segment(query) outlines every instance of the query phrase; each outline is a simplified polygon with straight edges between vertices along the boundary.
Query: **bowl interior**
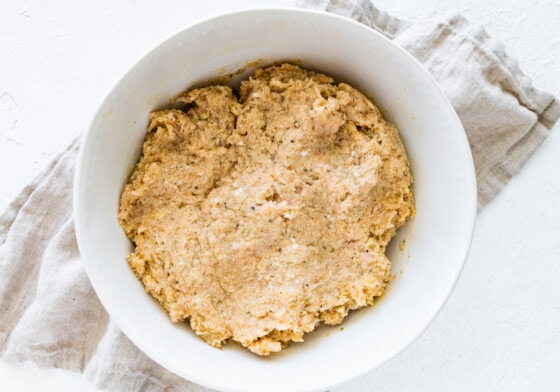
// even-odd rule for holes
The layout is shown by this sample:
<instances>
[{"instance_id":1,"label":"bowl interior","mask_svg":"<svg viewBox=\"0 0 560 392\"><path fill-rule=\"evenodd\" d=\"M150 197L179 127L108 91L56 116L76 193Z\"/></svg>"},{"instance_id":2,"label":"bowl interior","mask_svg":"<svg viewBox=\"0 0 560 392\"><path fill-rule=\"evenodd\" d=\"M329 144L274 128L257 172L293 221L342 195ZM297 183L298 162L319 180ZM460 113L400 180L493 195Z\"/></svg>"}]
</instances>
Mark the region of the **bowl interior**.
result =
<instances>
[{"instance_id":1,"label":"bowl interior","mask_svg":"<svg viewBox=\"0 0 560 392\"><path fill-rule=\"evenodd\" d=\"M476 209L476 188L471 154L461 124L446 98L425 71L405 52L377 33L357 23L334 15L300 10L252 10L221 16L195 25L174 36L153 50L125 75L103 102L82 145L76 175L75 214L78 243L91 281L102 303L122 331L145 353L160 364L181 376L216 389L238 391L301 391L322 390L368 371L388 360L416 338L435 316L452 290L466 257L471 240ZM257 59L263 64L286 60L299 60L303 66L318 70L350 83L369 94L400 131L414 174L417 217L399 230L388 251L396 278L382 299L373 307L355 312L339 327L323 327L308 336L305 343L296 344L279 354L261 359L230 343L221 351L208 346L185 325L172 324L157 302L150 297L128 267L125 257L132 248L117 221L118 203L121 191L137 159L146 130L148 113L166 105L171 97L206 80L235 71ZM398 245L406 239L406 247L401 251Z\"/></svg>"}]
</instances>

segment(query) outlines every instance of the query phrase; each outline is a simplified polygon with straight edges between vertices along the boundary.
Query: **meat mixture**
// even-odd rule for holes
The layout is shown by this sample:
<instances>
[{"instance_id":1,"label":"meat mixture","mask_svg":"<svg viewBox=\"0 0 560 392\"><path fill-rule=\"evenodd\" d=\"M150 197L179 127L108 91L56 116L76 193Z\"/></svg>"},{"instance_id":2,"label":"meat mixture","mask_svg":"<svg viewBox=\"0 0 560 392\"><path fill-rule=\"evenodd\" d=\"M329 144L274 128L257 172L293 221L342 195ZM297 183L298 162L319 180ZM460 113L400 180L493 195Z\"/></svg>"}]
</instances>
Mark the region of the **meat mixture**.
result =
<instances>
[{"instance_id":1,"label":"meat mixture","mask_svg":"<svg viewBox=\"0 0 560 392\"><path fill-rule=\"evenodd\" d=\"M332 78L288 64L259 69L235 91L226 86L212 86L192 90L176 99L177 109L152 112L141 156L120 200L119 221L136 248L128 257L129 265L150 294L160 302L174 322L188 320L193 330L210 345L217 347L232 339L260 356L279 351L291 341L299 342L322 322L329 325L340 324L350 310L370 305L383 293L391 274L385 248L397 229L415 215L411 173L398 131L362 93L347 84L335 84Z\"/></svg>"}]
</instances>

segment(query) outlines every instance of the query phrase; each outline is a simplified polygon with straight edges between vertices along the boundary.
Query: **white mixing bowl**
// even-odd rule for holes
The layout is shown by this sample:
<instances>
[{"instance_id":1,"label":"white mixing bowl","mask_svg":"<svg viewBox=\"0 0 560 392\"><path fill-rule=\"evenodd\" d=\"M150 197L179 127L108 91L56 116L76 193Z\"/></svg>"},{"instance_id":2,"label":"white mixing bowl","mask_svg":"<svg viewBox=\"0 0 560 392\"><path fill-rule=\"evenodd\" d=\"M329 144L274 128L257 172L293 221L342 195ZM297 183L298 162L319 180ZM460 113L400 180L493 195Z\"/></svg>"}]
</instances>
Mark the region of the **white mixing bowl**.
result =
<instances>
[{"instance_id":1,"label":"white mixing bowl","mask_svg":"<svg viewBox=\"0 0 560 392\"><path fill-rule=\"evenodd\" d=\"M330 14L294 9L259 9L220 16L191 26L157 46L133 67L116 85L101 105L83 141L77 165L74 210L78 244L92 285L111 318L134 344L155 361L184 378L219 390L236 391L322 391L374 369L402 350L421 334L444 304L456 282L468 253L476 215L476 182L469 145L459 119L443 93L426 71L406 52L376 32L354 21ZM126 255L133 249L116 219L120 193L137 159L146 130L149 112L167 105L170 98L211 78L233 72L255 59L268 63L284 60L300 60L302 65L334 76L358 87L370 95L400 130L413 172L417 211L416 218L401 228L387 251L396 277L379 303L351 314L341 327L323 327L307 336L306 341L266 358L258 357L230 343L222 350L212 348L195 335L186 324L173 324L157 302L148 295L127 264ZM407 245L403 252L397 246L404 238Z\"/></svg>"}]
</instances>

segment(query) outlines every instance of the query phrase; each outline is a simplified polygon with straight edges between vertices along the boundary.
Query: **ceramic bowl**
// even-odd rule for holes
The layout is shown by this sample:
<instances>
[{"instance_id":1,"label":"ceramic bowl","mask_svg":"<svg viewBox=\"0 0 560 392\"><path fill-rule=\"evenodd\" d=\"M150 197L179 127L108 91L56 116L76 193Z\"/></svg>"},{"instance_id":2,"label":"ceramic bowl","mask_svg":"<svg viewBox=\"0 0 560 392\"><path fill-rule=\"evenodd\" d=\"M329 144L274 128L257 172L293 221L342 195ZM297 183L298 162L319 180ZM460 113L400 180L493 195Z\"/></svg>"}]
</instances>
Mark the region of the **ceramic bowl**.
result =
<instances>
[{"instance_id":1,"label":"ceramic bowl","mask_svg":"<svg viewBox=\"0 0 560 392\"><path fill-rule=\"evenodd\" d=\"M397 354L421 334L444 304L457 280L469 250L476 214L476 182L469 145L459 119L440 88L416 60L385 37L357 22L331 14L295 9L256 9L219 16L191 26L161 43L132 67L110 92L101 105L82 143L76 170L74 210L78 244L92 285L111 318L136 346L159 364L184 378L215 389L229 391L321 391L370 371ZM150 112L167 105L171 98L191 87L238 70L255 61L265 64L286 60L297 61L303 66L323 72L358 87L374 99L389 120L399 127L414 177L417 217L399 230L388 249L395 277L382 299L373 307L353 312L340 326L320 328L307 336L304 343L295 343L281 353L261 358L231 343L221 350L209 346L194 334L186 323L173 324L157 302L148 295L127 264L126 257L133 247L116 220L120 193L139 155ZM407 243L404 251L398 246L404 239Z\"/></svg>"}]
</instances>

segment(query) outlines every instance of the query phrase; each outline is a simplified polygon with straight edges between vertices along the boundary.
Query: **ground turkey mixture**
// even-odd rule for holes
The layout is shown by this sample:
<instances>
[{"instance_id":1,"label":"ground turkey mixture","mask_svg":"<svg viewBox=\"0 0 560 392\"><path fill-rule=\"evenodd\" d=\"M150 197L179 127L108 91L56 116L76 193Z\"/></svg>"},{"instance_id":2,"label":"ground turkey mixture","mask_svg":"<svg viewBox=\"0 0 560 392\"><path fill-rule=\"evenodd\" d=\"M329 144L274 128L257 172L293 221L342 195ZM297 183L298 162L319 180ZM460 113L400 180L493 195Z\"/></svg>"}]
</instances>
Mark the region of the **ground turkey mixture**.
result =
<instances>
[{"instance_id":1,"label":"ground turkey mixture","mask_svg":"<svg viewBox=\"0 0 560 392\"><path fill-rule=\"evenodd\" d=\"M210 345L217 347L232 339L260 356L279 351L291 341L301 342L305 333L312 331L322 322L331 325L339 324L350 310L373 304L374 298L381 295L390 277L390 262L384 254L386 246L398 228L415 214L411 175L397 128L384 120L379 111L365 96L347 84L335 84L330 77L287 64L257 70L236 92L225 86L211 86L190 91L175 100L179 108L152 112L141 157L120 199L119 221L136 248L127 261L149 293L159 300L174 322L188 320L193 330Z\"/></svg>"}]
</instances>

